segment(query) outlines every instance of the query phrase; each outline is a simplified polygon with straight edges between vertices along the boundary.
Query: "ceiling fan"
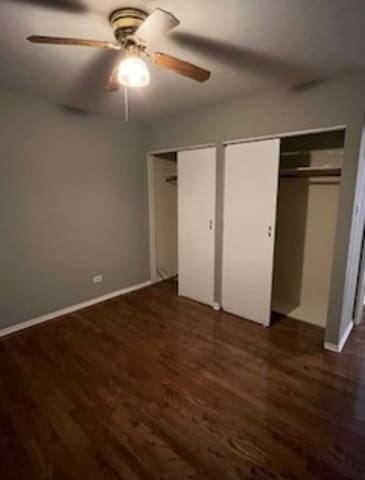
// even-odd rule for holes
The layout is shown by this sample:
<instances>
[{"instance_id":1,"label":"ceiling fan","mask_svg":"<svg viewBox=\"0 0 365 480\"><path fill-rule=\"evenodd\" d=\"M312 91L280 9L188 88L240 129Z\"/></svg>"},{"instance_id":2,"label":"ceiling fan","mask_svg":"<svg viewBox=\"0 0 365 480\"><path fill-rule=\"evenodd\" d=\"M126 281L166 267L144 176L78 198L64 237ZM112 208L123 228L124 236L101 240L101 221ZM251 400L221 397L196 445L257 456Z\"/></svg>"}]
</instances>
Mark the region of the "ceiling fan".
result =
<instances>
[{"instance_id":1,"label":"ceiling fan","mask_svg":"<svg viewBox=\"0 0 365 480\"><path fill-rule=\"evenodd\" d=\"M148 85L150 81L149 71L142 58L146 58L154 64L199 82L206 82L210 77L210 72L202 68L167 54L159 52L151 53L148 48L150 44L166 34L180 24L179 20L170 12L157 8L149 16L145 11L135 8L122 8L113 12L110 17L110 23L113 30L116 42L32 35L27 38L31 43L76 46L83 46L110 49L121 52L105 86L108 91L116 91L123 85L130 87L140 87Z\"/></svg>"}]
</instances>

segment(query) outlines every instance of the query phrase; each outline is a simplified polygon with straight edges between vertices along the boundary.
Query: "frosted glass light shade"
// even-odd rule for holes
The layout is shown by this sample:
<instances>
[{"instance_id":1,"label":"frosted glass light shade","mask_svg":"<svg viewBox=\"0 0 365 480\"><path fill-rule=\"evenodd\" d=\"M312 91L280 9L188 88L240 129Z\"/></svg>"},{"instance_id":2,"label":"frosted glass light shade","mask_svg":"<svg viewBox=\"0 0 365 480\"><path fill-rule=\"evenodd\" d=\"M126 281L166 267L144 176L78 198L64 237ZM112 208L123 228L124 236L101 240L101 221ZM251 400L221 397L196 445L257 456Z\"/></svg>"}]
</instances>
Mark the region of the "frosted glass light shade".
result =
<instances>
[{"instance_id":1,"label":"frosted glass light shade","mask_svg":"<svg viewBox=\"0 0 365 480\"><path fill-rule=\"evenodd\" d=\"M142 87L148 85L150 82L150 76L148 68L142 59L133 56L129 56L122 60L119 67L118 78L120 83L129 87Z\"/></svg>"}]
</instances>

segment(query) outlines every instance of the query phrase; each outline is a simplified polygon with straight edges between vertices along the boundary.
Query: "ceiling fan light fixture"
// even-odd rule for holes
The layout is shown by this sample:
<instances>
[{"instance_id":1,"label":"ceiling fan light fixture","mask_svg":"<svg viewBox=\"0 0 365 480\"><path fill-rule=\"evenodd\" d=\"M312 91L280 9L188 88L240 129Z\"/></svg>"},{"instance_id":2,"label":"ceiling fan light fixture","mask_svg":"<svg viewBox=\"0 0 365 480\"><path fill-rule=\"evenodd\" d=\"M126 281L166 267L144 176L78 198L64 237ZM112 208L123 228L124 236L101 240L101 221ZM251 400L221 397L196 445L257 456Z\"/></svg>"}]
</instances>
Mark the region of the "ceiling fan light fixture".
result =
<instances>
[{"instance_id":1,"label":"ceiling fan light fixture","mask_svg":"<svg viewBox=\"0 0 365 480\"><path fill-rule=\"evenodd\" d=\"M144 11L132 7L130 8L120 8L112 13L110 17L110 23L114 32L115 42L86 39L37 35L31 35L26 39L30 42L36 44L101 48L126 53L126 57L122 62L120 54L115 57L115 63L104 88L110 92L119 91L121 85L135 88L146 86L150 83L150 74L146 65L140 57L145 57L154 65L199 82L205 82L210 78L211 72L203 68L162 52L151 52L149 48L151 43L153 43L179 25L179 20L171 13L159 8L154 9L150 16Z\"/></svg>"},{"instance_id":2,"label":"ceiling fan light fixture","mask_svg":"<svg viewBox=\"0 0 365 480\"><path fill-rule=\"evenodd\" d=\"M119 67L118 78L120 83L128 87L142 87L147 86L150 82L150 75L149 70L146 64L140 57L136 56L128 56L122 60Z\"/></svg>"}]
</instances>

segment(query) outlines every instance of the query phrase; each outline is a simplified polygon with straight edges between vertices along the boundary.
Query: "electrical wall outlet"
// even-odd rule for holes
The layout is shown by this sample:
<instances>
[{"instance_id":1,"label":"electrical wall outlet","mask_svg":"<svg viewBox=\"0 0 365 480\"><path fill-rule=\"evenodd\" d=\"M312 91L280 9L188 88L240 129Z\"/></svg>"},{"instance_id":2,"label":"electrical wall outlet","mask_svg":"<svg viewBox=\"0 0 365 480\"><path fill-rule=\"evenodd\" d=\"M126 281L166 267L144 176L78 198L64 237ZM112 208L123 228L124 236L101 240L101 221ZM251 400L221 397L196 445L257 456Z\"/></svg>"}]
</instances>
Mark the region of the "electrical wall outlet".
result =
<instances>
[{"instance_id":1,"label":"electrical wall outlet","mask_svg":"<svg viewBox=\"0 0 365 480\"><path fill-rule=\"evenodd\" d=\"M103 281L103 277L102 275L98 275L93 277L93 282L94 284L101 283Z\"/></svg>"}]
</instances>

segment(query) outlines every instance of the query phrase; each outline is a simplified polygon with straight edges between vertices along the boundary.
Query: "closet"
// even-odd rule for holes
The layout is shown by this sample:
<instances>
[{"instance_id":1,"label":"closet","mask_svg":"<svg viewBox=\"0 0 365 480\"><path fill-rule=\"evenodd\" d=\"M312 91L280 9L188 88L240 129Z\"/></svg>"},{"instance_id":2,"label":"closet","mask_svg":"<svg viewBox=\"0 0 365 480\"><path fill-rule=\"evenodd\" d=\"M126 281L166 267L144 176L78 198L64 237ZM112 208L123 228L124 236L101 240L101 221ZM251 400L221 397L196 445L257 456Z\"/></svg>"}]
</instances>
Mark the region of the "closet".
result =
<instances>
[{"instance_id":1,"label":"closet","mask_svg":"<svg viewBox=\"0 0 365 480\"><path fill-rule=\"evenodd\" d=\"M150 155L149 166L150 226L151 276L152 280L165 280L173 278L177 281L178 294L193 300L210 305L214 304L215 244L215 210L216 188L216 148L198 148L189 150Z\"/></svg>"},{"instance_id":2,"label":"closet","mask_svg":"<svg viewBox=\"0 0 365 480\"><path fill-rule=\"evenodd\" d=\"M164 280L177 277L178 272L177 249L177 157L175 152L153 155L150 160L150 170L151 174L150 183L150 207L152 220L151 229L151 255L152 259L151 270L151 276L153 280Z\"/></svg>"},{"instance_id":3,"label":"closet","mask_svg":"<svg viewBox=\"0 0 365 480\"><path fill-rule=\"evenodd\" d=\"M344 131L333 131L231 145L226 146L225 154L222 301L222 307L226 311L268 326L274 312L324 327L326 323L339 190L343 153Z\"/></svg>"}]
</instances>

